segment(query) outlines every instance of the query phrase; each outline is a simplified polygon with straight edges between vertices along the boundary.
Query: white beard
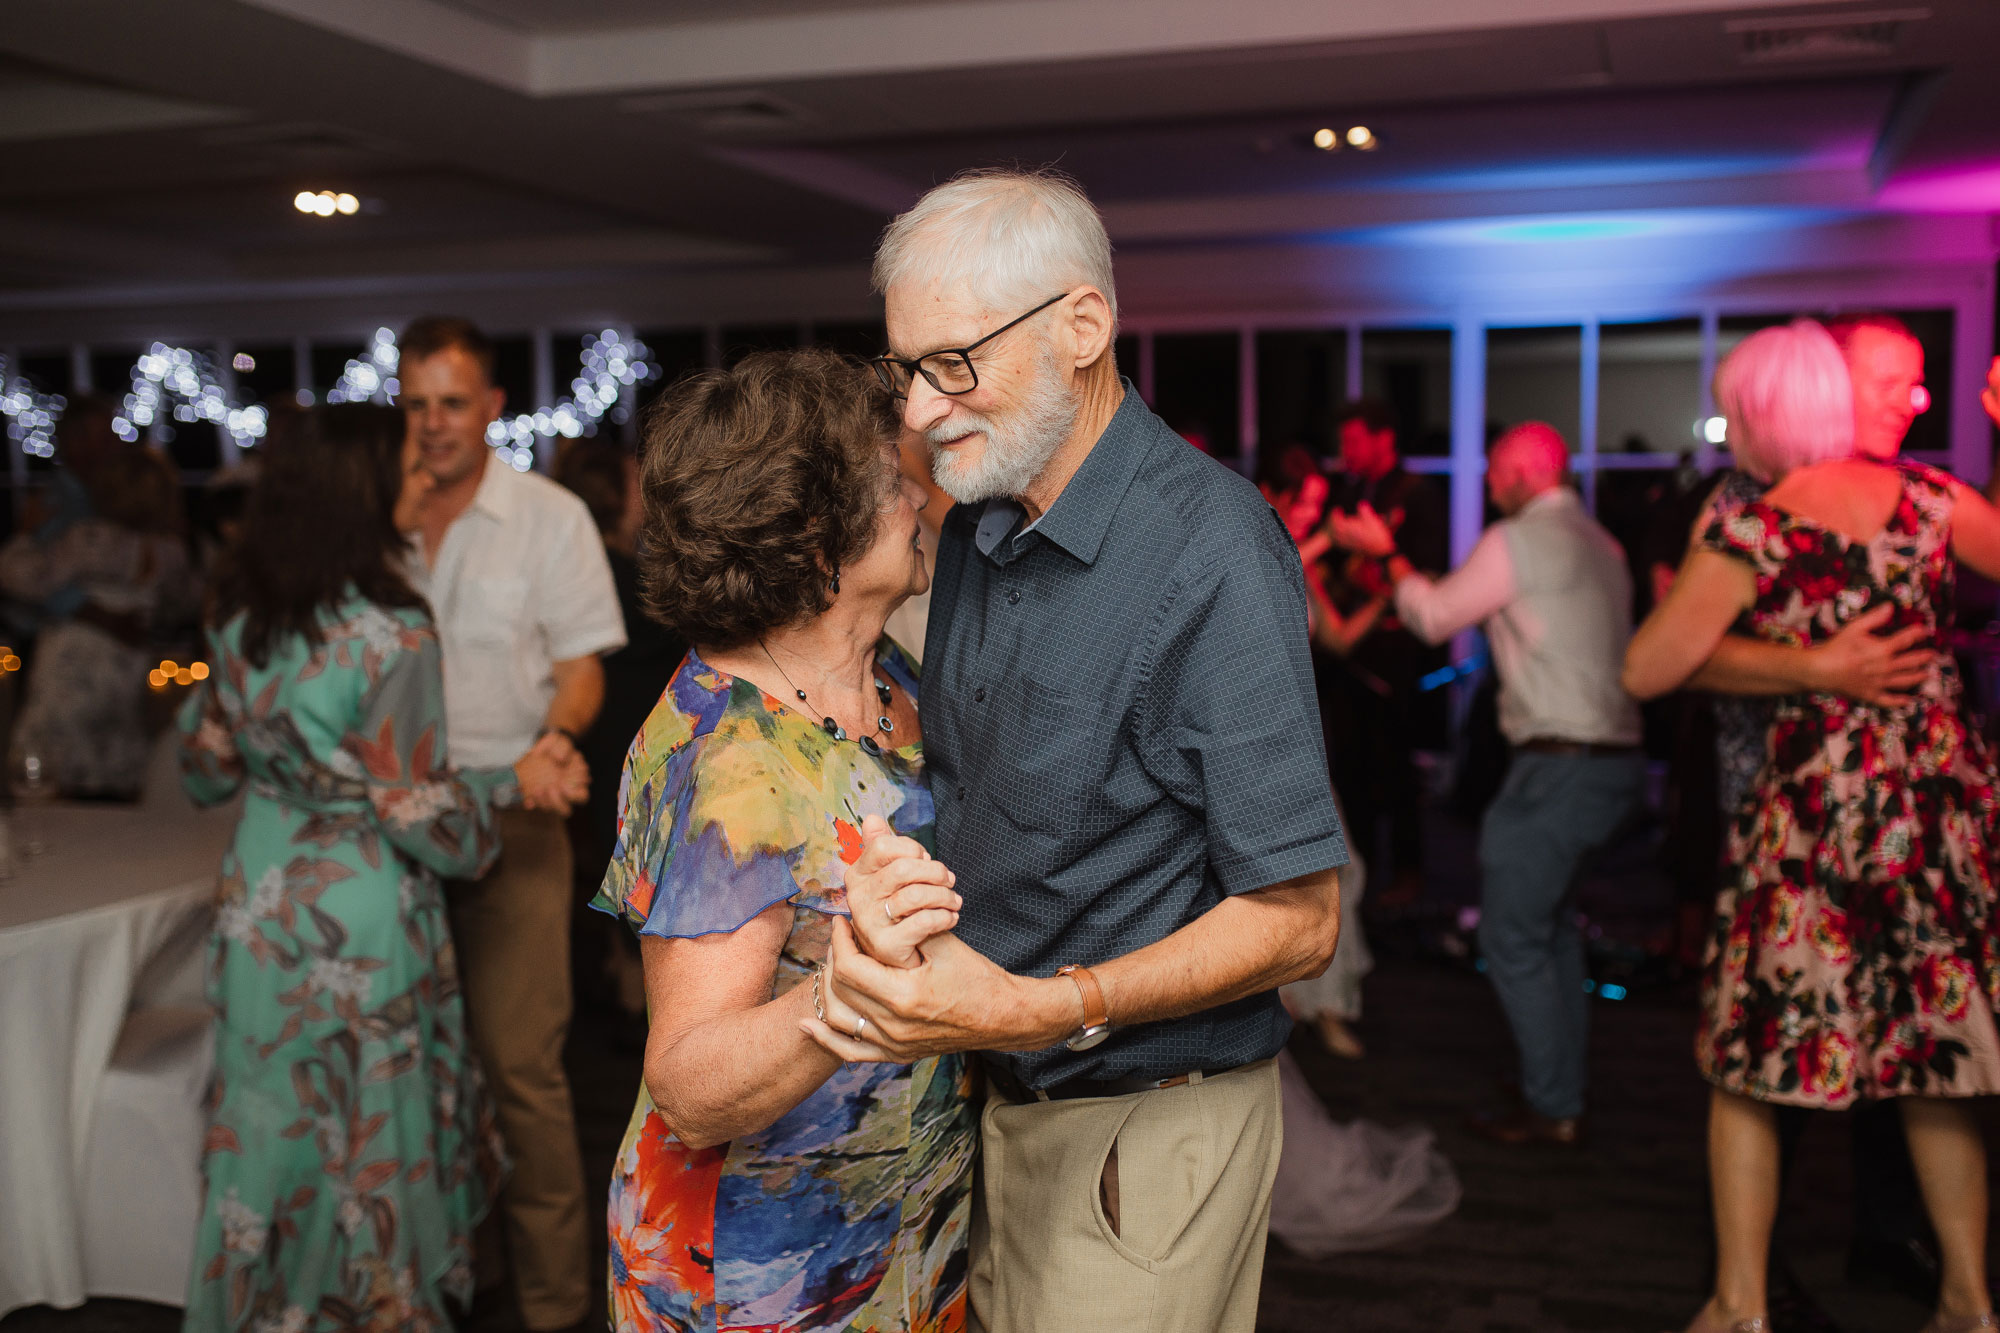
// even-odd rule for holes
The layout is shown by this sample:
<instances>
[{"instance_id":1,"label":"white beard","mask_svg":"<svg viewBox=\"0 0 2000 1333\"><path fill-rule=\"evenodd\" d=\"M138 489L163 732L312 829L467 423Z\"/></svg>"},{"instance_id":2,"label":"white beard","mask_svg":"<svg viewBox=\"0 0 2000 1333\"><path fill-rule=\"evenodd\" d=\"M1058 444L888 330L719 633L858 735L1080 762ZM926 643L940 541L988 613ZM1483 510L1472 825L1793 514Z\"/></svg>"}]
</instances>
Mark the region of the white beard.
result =
<instances>
[{"instance_id":1,"label":"white beard","mask_svg":"<svg viewBox=\"0 0 2000 1333\"><path fill-rule=\"evenodd\" d=\"M1080 412L1080 400L1063 381L1052 350L1045 351L1033 382L1027 386L1018 405L1004 418L998 420L959 410L926 434L935 482L954 502L968 504L1003 496L1020 497L1070 436ZM984 449L976 459L962 459L944 446L975 433L984 434Z\"/></svg>"}]
</instances>

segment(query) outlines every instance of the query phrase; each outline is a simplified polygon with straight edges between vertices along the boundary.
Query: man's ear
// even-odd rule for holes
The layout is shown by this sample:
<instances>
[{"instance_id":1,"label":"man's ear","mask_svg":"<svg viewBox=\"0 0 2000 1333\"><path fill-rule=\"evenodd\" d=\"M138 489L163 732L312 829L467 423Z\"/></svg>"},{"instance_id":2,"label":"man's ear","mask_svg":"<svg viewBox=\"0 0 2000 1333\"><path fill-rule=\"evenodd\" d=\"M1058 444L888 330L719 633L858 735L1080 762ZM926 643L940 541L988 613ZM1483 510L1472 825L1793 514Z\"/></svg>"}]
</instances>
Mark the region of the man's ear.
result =
<instances>
[{"instance_id":1,"label":"man's ear","mask_svg":"<svg viewBox=\"0 0 2000 1333\"><path fill-rule=\"evenodd\" d=\"M1075 366L1079 369L1095 364L1110 348L1115 335L1115 324L1108 300L1100 290L1087 284L1076 293L1071 311L1070 326L1075 343Z\"/></svg>"}]
</instances>

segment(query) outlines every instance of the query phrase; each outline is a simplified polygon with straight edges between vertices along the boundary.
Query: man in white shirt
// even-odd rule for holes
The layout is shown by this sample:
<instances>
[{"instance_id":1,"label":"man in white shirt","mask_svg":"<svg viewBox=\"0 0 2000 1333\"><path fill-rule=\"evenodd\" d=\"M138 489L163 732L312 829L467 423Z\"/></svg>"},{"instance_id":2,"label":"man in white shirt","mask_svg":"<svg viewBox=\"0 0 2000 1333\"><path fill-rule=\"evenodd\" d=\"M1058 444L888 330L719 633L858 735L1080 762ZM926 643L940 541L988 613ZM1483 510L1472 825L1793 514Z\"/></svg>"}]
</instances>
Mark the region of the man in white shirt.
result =
<instances>
[{"instance_id":1,"label":"man in white shirt","mask_svg":"<svg viewBox=\"0 0 2000 1333\"><path fill-rule=\"evenodd\" d=\"M1369 508L1330 525L1337 543L1387 560L1398 617L1419 637L1436 644L1478 624L1487 635L1500 679L1499 721L1514 750L1505 784L1486 814L1480 838L1483 891L1480 940L1487 968L1520 1050L1522 1108L1475 1119L1475 1128L1504 1143L1578 1143L1585 1098L1588 1006L1582 938L1575 924L1573 886L1583 857L1610 838L1636 807L1643 783L1640 710L1618 681L1631 628L1631 582L1623 551L1565 485L1569 452L1559 432L1544 423L1527 423L1500 437L1489 454L1487 486L1504 519L1488 528L1460 568L1435 581L1418 573L1398 551L1388 525Z\"/></svg>"},{"instance_id":2,"label":"man in white shirt","mask_svg":"<svg viewBox=\"0 0 2000 1333\"><path fill-rule=\"evenodd\" d=\"M399 376L415 481L428 485L410 564L413 581L432 606L443 650L448 738L452 761L463 768L510 765L535 746L570 754L595 719L605 690L599 656L627 641L614 584L595 524L582 500L544 477L516 472L490 449L484 434L505 403L494 381L492 344L468 321L435 317L419 320L402 334ZM483 879L453 885L449 896L471 1040L487 1078L514 1170L500 1202L523 1323L536 1333L577 1326L590 1312L589 1219L574 1114L560 1057L571 1013L569 962L572 865L561 794L525 792L531 809L500 811L501 859Z\"/></svg>"}]
</instances>

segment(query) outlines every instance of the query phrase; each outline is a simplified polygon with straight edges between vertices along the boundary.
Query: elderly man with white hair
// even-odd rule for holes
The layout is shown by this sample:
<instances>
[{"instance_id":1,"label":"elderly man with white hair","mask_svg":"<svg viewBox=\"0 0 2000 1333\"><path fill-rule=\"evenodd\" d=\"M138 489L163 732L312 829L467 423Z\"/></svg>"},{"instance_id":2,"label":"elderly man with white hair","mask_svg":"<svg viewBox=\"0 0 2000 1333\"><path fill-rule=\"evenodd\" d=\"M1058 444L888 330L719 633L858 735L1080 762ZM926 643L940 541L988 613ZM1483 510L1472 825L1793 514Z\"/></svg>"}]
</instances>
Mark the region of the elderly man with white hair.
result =
<instances>
[{"instance_id":1,"label":"elderly man with white hair","mask_svg":"<svg viewBox=\"0 0 2000 1333\"><path fill-rule=\"evenodd\" d=\"M921 1053L978 1050L988 1083L968 1278L974 1327L993 1333L1040 1333L1047 1329L1252 1330L1281 1125L1277 1055L1290 1029L1276 988L1325 970L1338 936L1338 868L1349 860L1319 737L1300 561L1281 521L1250 484L1190 447L1149 410L1113 363L1117 310L1108 239L1094 207L1073 183L1051 171L966 174L934 190L887 230L876 264L892 351L874 364L930 450L937 484L957 502L942 526L921 686L925 755L936 805L936 849L964 900L956 933L931 937L914 967L891 967L867 952L925 849L871 821L845 887L852 925L836 921L826 1010L849 1030L811 1022L807 1029L844 1058L909 1061Z\"/></svg>"},{"instance_id":2,"label":"elderly man with white hair","mask_svg":"<svg viewBox=\"0 0 2000 1333\"><path fill-rule=\"evenodd\" d=\"M1331 523L1336 542L1388 561L1398 615L1421 639L1438 644L1477 624L1487 635L1500 679L1499 722L1514 751L1505 783L1485 816L1481 834L1481 949L1521 1056L1521 1107L1475 1117L1474 1128L1501 1143L1579 1143L1585 1104L1588 1008L1583 941L1575 923L1573 893L1582 858L1610 838L1636 807L1643 780L1640 711L1618 681L1631 628L1632 587L1623 552L1566 485L1569 452L1559 431L1533 421L1511 429L1493 445L1488 462L1487 487L1504 518L1486 531L1459 570L1432 582L1395 549L1394 533L1371 509Z\"/></svg>"}]
</instances>

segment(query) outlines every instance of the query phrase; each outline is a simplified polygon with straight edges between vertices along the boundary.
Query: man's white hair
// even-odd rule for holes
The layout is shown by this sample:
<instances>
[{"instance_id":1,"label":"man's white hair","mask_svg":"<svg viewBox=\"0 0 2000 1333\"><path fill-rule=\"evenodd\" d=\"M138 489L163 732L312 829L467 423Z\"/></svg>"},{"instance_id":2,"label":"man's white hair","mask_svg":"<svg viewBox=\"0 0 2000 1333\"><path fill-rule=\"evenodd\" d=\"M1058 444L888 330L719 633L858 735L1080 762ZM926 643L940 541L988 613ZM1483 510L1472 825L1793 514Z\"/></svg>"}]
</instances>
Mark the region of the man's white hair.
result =
<instances>
[{"instance_id":1,"label":"man's white hair","mask_svg":"<svg viewBox=\"0 0 2000 1333\"><path fill-rule=\"evenodd\" d=\"M1774 484L1792 470L1819 461L1846 457L1854 453L1855 407L1849 372L1836 340L1823 325L1807 318L1757 331L1736 346L1717 369L1714 382L1714 399L1728 426L1728 439L1738 467L1758 480Z\"/></svg>"},{"instance_id":2,"label":"man's white hair","mask_svg":"<svg viewBox=\"0 0 2000 1333\"><path fill-rule=\"evenodd\" d=\"M885 294L891 286L942 287L967 294L998 313L1026 308L1087 283L1104 294L1115 325L1117 309L1109 238L1098 212L1076 181L1051 167L1033 169L985 169L966 171L933 189L887 227L878 248L873 274L874 291Z\"/></svg>"}]
</instances>

